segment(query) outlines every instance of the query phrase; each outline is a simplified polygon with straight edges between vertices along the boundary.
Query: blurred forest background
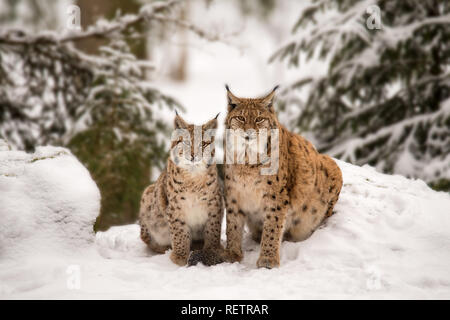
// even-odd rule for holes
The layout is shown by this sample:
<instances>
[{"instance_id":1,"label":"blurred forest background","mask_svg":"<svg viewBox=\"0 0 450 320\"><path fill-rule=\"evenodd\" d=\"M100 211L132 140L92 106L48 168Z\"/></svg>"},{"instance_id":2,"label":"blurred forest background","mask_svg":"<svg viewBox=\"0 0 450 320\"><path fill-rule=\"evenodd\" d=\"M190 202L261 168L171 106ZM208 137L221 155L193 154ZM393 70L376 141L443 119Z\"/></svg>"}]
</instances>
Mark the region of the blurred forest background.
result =
<instances>
[{"instance_id":1,"label":"blurred forest background","mask_svg":"<svg viewBox=\"0 0 450 320\"><path fill-rule=\"evenodd\" d=\"M218 112L225 113L225 82L239 96L259 96L280 82L282 89L277 99L280 122L311 139L320 151L359 165L369 164L384 172L422 179L436 190L450 191L450 2L435 0L324 0L320 1L262 0L187 0L183 1L119 0L0 0L0 135L11 148L32 151L37 145L56 145L68 147L90 171L102 193L102 208L94 230L104 230L111 226L136 222L141 192L165 166L174 108L185 112L186 120L199 124L211 118ZM79 7L80 28L76 28L72 4ZM376 23L377 7L380 14L380 27Z\"/></svg>"}]
</instances>

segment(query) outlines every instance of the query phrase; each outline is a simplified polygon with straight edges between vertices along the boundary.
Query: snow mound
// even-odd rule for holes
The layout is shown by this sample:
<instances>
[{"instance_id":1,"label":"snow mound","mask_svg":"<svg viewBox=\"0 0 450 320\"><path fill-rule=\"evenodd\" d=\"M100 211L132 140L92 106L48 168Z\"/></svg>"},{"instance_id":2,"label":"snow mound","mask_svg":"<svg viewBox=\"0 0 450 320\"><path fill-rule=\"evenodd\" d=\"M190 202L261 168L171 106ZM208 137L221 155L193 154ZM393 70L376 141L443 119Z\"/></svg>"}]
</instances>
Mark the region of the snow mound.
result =
<instances>
[{"instance_id":1,"label":"snow mound","mask_svg":"<svg viewBox=\"0 0 450 320\"><path fill-rule=\"evenodd\" d=\"M34 253L55 255L74 251L92 244L94 240L93 224L99 212L100 200L100 193L95 183L91 178L89 173L67 149L52 147L38 147L33 155L22 151L8 151L4 148L0 153L0 259L19 259L29 256Z\"/></svg>"},{"instance_id":2,"label":"snow mound","mask_svg":"<svg viewBox=\"0 0 450 320\"><path fill-rule=\"evenodd\" d=\"M256 263L259 253L259 246L247 234L244 241L245 256L242 263L224 264L211 267L199 266L178 268L169 261L169 251L164 255L145 254L145 246L139 239L139 226L133 225L113 228L105 232L98 233L96 243L99 251L103 256L120 262L122 266L120 278L126 277L131 282L118 287L131 289L136 287L132 277L139 277L141 292L137 295L125 293L110 293L109 297L145 298L270 299L330 298L450 298L450 195L433 191L422 180L411 180L401 176L392 176L379 173L369 166L360 167L337 161L343 172L344 184L334 215L307 240L299 243L283 242L281 252L281 268L272 270L256 269ZM140 261L132 268L132 261ZM129 264L122 259L129 259Z\"/></svg>"}]
</instances>

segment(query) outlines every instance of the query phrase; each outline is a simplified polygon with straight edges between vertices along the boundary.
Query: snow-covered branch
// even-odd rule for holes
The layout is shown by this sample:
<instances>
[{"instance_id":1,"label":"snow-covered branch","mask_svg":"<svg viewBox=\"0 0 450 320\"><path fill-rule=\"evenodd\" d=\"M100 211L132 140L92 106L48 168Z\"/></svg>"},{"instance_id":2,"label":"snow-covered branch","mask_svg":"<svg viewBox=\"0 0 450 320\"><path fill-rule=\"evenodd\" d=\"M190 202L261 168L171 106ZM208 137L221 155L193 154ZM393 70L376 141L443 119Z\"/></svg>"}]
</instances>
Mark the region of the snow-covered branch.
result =
<instances>
[{"instance_id":1,"label":"snow-covered branch","mask_svg":"<svg viewBox=\"0 0 450 320\"><path fill-rule=\"evenodd\" d=\"M128 15L122 16L115 20L107 22L103 20L98 21L96 25L90 26L85 30L75 31L61 34L54 32L42 32L37 35L30 35L21 30L13 29L0 31L0 44L19 45L27 45L36 44L55 43L74 42L88 38L94 37L101 38L107 38L116 33L124 30L136 24L145 20L151 20L153 15L158 14L159 12L168 10L176 4L180 2L180 0L173 0L166 2L149 4L145 6L135 15Z\"/></svg>"},{"instance_id":2,"label":"snow-covered branch","mask_svg":"<svg viewBox=\"0 0 450 320\"><path fill-rule=\"evenodd\" d=\"M374 111L382 105L399 98L404 98L404 96L408 94L408 91L416 89L416 88L427 84L432 82L439 81L450 80L450 72L435 76L428 76L417 81L411 84L409 88L401 87L397 92L381 102L376 103L365 107L356 109L356 110L349 113L345 114L341 120L346 121L352 118L356 118L364 114Z\"/></svg>"},{"instance_id":3,"label":"snow-covered branch","mask_svg":"<svg viewBox=\"0 0 450 320\"><path fill-rule=\"evenodd\" d=\"M171 0L166 2L156 2L143 6L140 10L138 14L128 14L111 21L100 20L94 25L89 27L85 30L67 32L62 34L54 32L43 32L37 35L30 35L21 30L13 29L0 30L0 44L15 45L20 45L43 44L75 42L89 38L109 38L119 33L140 23L145 22L157 21L161 23L170 23L189 30L197 35L210 41L217 41L221 40L221 36L211 34L187 21L173 18L165 14L183 1L179 0Z\"/></svg>"},{"instance_id":4,"label":"snow-covered branch","mask_svg":"<svg viewBox=\"0 0 450 320\"><path fill-rule=\"evenodd\" d=\"M347 140L335 141L334 146L327 152L334 156L338 156L342 159L360 164L370 163L380 157L378 148L372 148L366 155L357 157L356 154L377 142L383 140L382 148L385 152L390 153L397 149L398 145L404 141L408 142L401 147L406 152L410 152L415 141L412 137L417 133L417 129L422 126L431 126L430 131L441 132L443 136L433 137L431 133L428 138L431 140L439 140L439 147L448 149L447 152L443 152L441 158L446 160L450 147L450 137L447 133L448 128L443 127L440 123L445 121L445 119L450 119L450 99L442 103L443 107L437 111L432 113L418 115L401 121L389 126L384 127L379 130L364 137ZM447 170L448 162L442 162L443 168ZM426 177L422 175L422 179L429 180L430 176ZM405 137L406 131L411 139Z\"/></svg>"}]
</instances>

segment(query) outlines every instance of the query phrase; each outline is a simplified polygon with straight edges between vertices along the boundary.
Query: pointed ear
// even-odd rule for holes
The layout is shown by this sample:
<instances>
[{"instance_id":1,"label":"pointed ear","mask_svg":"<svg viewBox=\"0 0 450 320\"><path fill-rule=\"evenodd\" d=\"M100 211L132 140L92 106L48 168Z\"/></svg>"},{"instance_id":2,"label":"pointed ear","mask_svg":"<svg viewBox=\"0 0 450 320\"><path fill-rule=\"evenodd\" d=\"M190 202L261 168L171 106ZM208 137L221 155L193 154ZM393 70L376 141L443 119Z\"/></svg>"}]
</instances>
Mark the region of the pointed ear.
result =
<instances>
[{"instance_id":1,"label":"pointed ear","mask_svg":"<svg viewBox=\"0 0 450 320\"><path fill-rule=\"evenodd\" d=\"M240 99L233 94L230 90L228 85L225 85L227 92L228 110L229 111L233 110L237 105L240 101Z\"/></svg>"},{"instance_id":2,"label":"pointed ear","mask_svg":"<svg viewBox=\"0 0 450 320\"><path fill-rule=\"evenodd\" d=\"M217 119L220 113L218 113L215 118L209 121L203 126L205 130L212 129L217 129L218 125L218 123Z\"/></svg>"},{"instance_id":3,"label":"pointed ear","mask_svg":"<svg viewBox=\"0 0 450 320\"><path fill-rule=\"evenodd\" d=\"M275 95L276 90L279 88L279 85L278 85L274 87L274 88L269 94L262 98L261 99L261 104L269 109L269 110L273 112L274 111L273 107L273 103Z\"/></svg>"},{"instance_id":4,"label":"pointed ear","mask_svg":"<svg viewBox=\"0 0 450 320\"><path fill-rule=\"evenodd\" d=\"M182 119L180 115L176 112L176 115L174 121L174 125L175 129L187 129L189 125L188 124L184 119Z\"/></svg>"}]
</instances>

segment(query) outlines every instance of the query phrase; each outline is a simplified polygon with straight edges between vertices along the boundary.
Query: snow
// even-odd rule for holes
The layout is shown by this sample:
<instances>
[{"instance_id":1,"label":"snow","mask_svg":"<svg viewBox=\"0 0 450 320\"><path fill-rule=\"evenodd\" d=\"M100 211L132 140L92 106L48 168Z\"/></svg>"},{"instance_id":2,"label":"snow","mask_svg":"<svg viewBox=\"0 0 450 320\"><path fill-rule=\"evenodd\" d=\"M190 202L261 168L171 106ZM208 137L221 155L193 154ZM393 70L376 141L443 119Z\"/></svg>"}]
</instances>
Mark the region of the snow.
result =
<instances>
[{"instance_id":1,"label":"snow","mask_svg":"<svg viewBox=\"0 0 450 320\"><path fill-rule=\"evenodd\" d=\"M450 299L450 195L433 191L423 181L382 174L368 166L360 167L337 161L343 172L344 184L334 215L306 241L297 243L282 242L281 268L271 270L255 268L260 246L246 234L244 241L244 260L240 263L226 263L210 267L202 266L178 267L169 260L170 251L160 255L151 253L140 239L138 225L117 226L93 236L92 224L99 209L99 192L86 169L64 148L44 147L31 154L15 151L1 151L0 156L0 299L91 299L108 298L143 299L229 299L389 298ZM74 271L79 270L80 288L69 286Z\"/></svg>"}]
</instances>

